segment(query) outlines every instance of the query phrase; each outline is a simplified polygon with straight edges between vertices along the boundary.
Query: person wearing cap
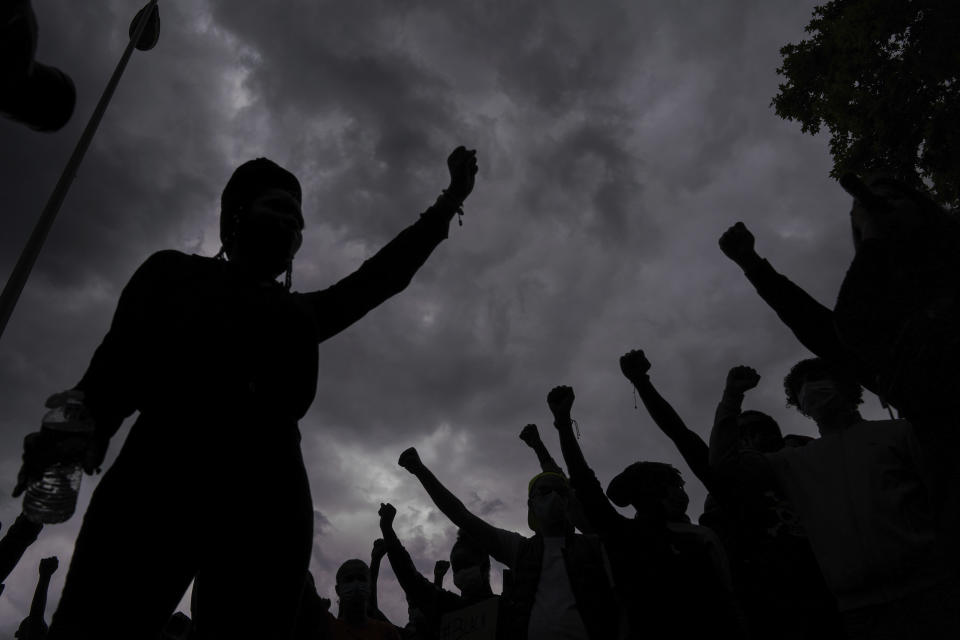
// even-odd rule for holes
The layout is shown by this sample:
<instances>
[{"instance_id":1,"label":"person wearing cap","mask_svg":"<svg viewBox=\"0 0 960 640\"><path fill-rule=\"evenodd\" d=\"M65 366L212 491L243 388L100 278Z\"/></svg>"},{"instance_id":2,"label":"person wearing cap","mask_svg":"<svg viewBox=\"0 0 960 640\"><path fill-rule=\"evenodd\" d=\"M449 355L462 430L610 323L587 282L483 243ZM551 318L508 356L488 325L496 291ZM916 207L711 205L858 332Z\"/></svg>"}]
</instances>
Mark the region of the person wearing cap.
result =
<instances>
[{"instance_id":1,"label":"person wearing cap","mask_svg":"<svg viewBox=\"0 0 960 640\"><path fill-rule=\"evenodd\" d=\"M608 640L619 638L621 614L610 579L606 557L597 537L575 533L568 509L569 483L561 473L548 471L535 475L528 484L528 524L535 534L533 538L495 527L474 514L438 480L420 459L415 447L401 453L399 464L418 479L440 511L490 555L513 571L511 585L501 596L498 628L503 637L519 640L546 640L556 638L583 640Z\"/></svg>"},{"instance_id":2,"label":"person wearing cap","mask_svg":"<svg viewBox=\"0 0 960 640\"><path fill-rule=\"evenodd\" d=\"M221 197L221 252L214 258L163 250L149 257L124 288L111 326L77 388L96 424L85 469L92 473L102 462L107 444L127 416L140 411L116 459L95 489L78 538L61 599L51 624L50 639L145 637L160 630L196 575L204 584L204 600L197 615L199 626L213 637L290 637L311 552L314 513L297 424L314 399L319 363L317 345L346 328L403 288L447 235L449 223L472 190L477 169L475 153L459 146L448 158L451 183L434 205L353 273L324 290L302 293L291 291L289 273L302 239L301 187L295 176L265 157L240 165L228 182ZM42 471L28 450L19 480L19 492ZM237 515L254 510L256 517L237 521ZM275 282L286 271L286 283Z\"/></svg>"}]
</instances>

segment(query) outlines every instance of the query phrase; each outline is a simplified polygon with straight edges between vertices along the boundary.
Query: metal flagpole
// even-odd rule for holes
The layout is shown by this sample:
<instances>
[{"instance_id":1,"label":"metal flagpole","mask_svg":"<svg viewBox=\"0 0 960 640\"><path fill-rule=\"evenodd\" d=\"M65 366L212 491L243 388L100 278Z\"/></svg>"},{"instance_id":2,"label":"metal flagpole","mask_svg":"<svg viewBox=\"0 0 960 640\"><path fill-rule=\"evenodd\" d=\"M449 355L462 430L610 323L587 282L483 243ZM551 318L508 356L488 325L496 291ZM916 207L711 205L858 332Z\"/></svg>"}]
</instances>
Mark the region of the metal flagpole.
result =
<instances>
[{"instance_id":1,"label":"metal flagpole","mask_svg":"<svg viewBox=\"0 0 960 640\"><path fill-rule=\"evenodd\" d=\"M135 17L130 29L130 40L95 109L32 232L0 296L0 333L1 337L62 203L116 88L134 48L149 50L156 44L159 28L158 0L151 0Z\"/></svg>"}]
</instances>

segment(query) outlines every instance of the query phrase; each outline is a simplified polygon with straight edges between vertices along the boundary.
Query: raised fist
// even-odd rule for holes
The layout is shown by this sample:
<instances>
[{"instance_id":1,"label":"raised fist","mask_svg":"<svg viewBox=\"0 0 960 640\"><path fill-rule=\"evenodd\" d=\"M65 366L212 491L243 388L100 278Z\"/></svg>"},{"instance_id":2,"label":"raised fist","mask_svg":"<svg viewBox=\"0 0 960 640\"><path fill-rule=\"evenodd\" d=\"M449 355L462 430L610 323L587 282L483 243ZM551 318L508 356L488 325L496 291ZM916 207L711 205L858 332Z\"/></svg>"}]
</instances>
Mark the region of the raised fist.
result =
<instances>
[{"instance_id":1,"label":"raised fist","mask_svg":"<svg viewBox=\"0 0 960 640\"><path fill-rule=\"evenodd\" d=\"M721 235L719 241L719 245L724 254L736 263L742 266L751 259L757 257L754 247L755 239L753 235L745 225L741 222L737 222Z\"/></svg>"},{"instance_id":2,"label":"raised fist","mask_svg":"<svg viewBox=\"0 0 960 640\"><path fill-rule=\"evenodd\" d=\"M548 406L556 418L568 418L575 398L573 389L568 386L556 386L548 394L547 398Z\"/></svg>"},{"instance_id":3,"label":"raised fist","mask_svg":"<svg viewBox=\"0 0 960 640\"><path fill-rule=\"evenodd\" d=\"M398 464L412 473L415 473L424 466L423 465L417 452L414 447L410 447L402 452L398 461Z\"/></svg>"},{"instance_id":4,"label":"raised fist","mask_svg":"<svg viewBox=\"0 0 960 640\"><path fill-rule=\"evenodd\" d=\"M647 374L651 365L642 350L632 350L620 357L620 367L623 374L628 380L633 381Z\"/></svg>"},{"instance_id":5,"label":"raised fist","mask_svg":"<svg viewBox=\"0 0 960 640\"><path fill-rule=\"evenodd\" d=\"M524 442L530 446L533 446L540 438L537 426L534 424L528 424L523 427L518 437Z\"/></svg>"},{"instance_id":6,"label":"raised fist","mask_svg":"<svg viewBox=\"0 0 960 640\"><path fill-rule=\"evenodd\" d=\"M395 517L397 512L395 507L389 503L381 503L378 513L381 519L381 525L386 526L392 526Z\"/></svg>"},{"instance_id":7,"label":"raised fist","mask_svg":"<svg viewBox=\"0 0 960 640\"><path fill-rule=\"evenodd\" d=\"M39 574L50 576L58 569L59 563L58 558L55 556L45 558L41 559L39 567Z\"/></svg>"},{"instance_id":8,"label":"raised fist","mask_svg":"<svg viewBox=\"0 0 960 640\"><path fill-rule=\"evenodd\" d=\"M458 146L447 159L447 163L450 174L450 185L448 190L453 196L462 201L471 193L474 186L475 176L478 171L476 156L476 150L468 150L462 146Z\"/></svg>"},{"instance_id":9,"label":"raised fist","mask_svg":"<svg viewBox=\"0 0 960 640\"><path fill-rule=\"evenodd\" d=\"M387 552L386 543L382 538L378 538L373 542L372 557L374 559L382 559Z\"/></svg>"},{"instance_id":10,"label":"raised fist","mask_svg":"<svg viewBox=\"0 0 960 640\"><path fill-rule=\"evenodd\" d=\"M728 374L726 384L726 390L734 393L738 393L742 394L751 389L755 388L759 382L760 378L759 374L752 368L747 366L740 365L732 368Z\"/></svg>"}]
</instances>

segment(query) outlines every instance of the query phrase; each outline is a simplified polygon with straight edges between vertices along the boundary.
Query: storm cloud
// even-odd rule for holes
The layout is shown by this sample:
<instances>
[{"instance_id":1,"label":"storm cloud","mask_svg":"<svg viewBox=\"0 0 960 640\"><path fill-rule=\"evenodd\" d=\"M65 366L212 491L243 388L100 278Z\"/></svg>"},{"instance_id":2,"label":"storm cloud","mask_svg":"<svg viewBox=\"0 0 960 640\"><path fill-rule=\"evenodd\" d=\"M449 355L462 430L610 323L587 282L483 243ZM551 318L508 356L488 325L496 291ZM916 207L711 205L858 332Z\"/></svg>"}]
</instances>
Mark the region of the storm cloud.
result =
<instances>
[{"instance_id":1,"label":"storm cloud","mask_svg":"<svg viewBox=\"0 0 960 640\"><path fill-rule=\"evenodd\" d=\"M320 377L315 402L300 427L315 508L314 572L321 595L333 597L333 575L342 559L370 556L381 501L398 506L397 531L425 575L448 554L456 532L396 460L403 448L417 446L423 459L466 504L494 524L526 533L526 482L538 469L535 456L516 437L523 425L534 421L557 460L561 456L544 398L555 384L573 385L584 453L603 483L637 459L670 461L683 471L691 496L691 517L699 516L705 492L632 395L616 361L627 349L643 348L653 364L651 378L691 427L706 436L726 372L733 364L750 364L764 377L747 404L775 415L786 432L814 434L813 424L784 407L781 379L804 351L716 246L720 233L740 219L756 233L758 251L824 303L831 305L851 255L847 198L832 180L826 138L809 136L775 116L768 103L777 90L778 47L801 38L814 2L449 2L202 0L160 4L162 26L158 47L134 55L0 344L2 476L12 489L24 435L38 426L45 396L76 383L107 328L121 289L138 264L154 251L169 248L212 256L218 249L219 193L234 167L251 157L268 156L297 174L304 188L305 238L292 275L295 290L322 289L350 272L421 213L447 184L446 155L460 143L478 150L480 172L463 217L407 290L320 347ZM138 2L63 3L36 0L41 36L37 58L72 75L79 98L73 120L57 134L40 135L8 121L0 122L0 157L4 230L0 237L0 271L8 274L123 48ZM56 553L62 562L51 586L48 614L55 608L81 517L97 478L87 477L77 515L66 524L48 527L11 576L0 602L0 634L10 634L29 609L39 558ZM398 625L407 621L402 594L385 562L380 581L380 607ZM0 491L0 523L10 524L21 506ZM123 428L110 446L109 465L127 432ZM259 515L253 502L235 526ZM865 416L879 416L880 405L871 397ZM236 473L257 474L252 461Z\"/></svg>"}]
</instances>

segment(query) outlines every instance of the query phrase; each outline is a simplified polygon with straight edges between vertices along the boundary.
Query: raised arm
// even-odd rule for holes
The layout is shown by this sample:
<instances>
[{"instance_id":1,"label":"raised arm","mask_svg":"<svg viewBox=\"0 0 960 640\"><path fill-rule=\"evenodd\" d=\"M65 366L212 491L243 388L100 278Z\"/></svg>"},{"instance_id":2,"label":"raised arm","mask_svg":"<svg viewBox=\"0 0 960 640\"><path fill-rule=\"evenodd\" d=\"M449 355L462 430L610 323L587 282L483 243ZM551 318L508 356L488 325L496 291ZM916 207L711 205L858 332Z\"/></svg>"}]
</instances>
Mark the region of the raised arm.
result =
<instances>
[{"instance_id":1,"label":"raised arm","mask_svg":"<svg viewBox=\"0 0 960 640\"><path fill-rule=\"evenodd\" d=\"M4 582L23 555L25 551L37 538L44 525L29 520L25 515L20 514L7 530L0 541L0 582Z\"/></svg>"},{"instance_id":2,"label":"raised arm","mask_svg":"<svg viewBox=\"0 0 960 640\"><path fill-rule=\"evenodd\" d=\"M722 397L716 411L714 425L710 435L709 460L711 467L715 468L735 460L738 456L740 445L739 417L744 396L747 391L757 386L761 378L754 369L742 365L731 368L728 373Z\"/></svg>"},{"instance_id":3,"label":"raised arm","mask_svg":"<svg viewBox=\"0 0 960 640\"><path fill-rule=\"evenodd\" d=\"M393 522L396 515L396 508L391 504L382 502L379 510L381 535L383 536L384 548L394 573L410 604L423 610L432 604L435 596L435 588L428 579L418 572L410 556L397 536L393 527Z\"/></svg>"},{"instance_id":4,"label":"raised arm","mask_svg":"<svg viewBox=\"0 0 960 640\"><path fill-rule=\"evenodd\" d=\"M418 479L439 510L459 528L462 529L492 556L499 561L508 565L512 563L512 559L506 557L509 550L502 548L500 533L502 531L470 512L460 500L446 488L422 462L415 448L411 447L402 453L399 460L399 465L406 469Z\"/></svg>"},{"instance_id":5,"label":"raised arm","mask_svg":"<svg viewBox=\"0 0 960 640\"><path fill-rule=\"evenodd\" d=\"M371 560L369 568L370 572L370 587L368 603L370 611L374 613L373 617L386 621L385 617L379 609L378 602L378 580L380 567L383 556L386 554L385 540L377 538L374 542L371 554Z\"/></svg>"},{"instance_id":6,"label":"raised arm","mask_svg":"<svg viewBox=\"0 0 960 640\"><path fill-rule=\"evenodd\" d=\"M724 254L739 266L762 299L770 306L803 346L819 357L838 363L853 373L864 387L876 393L878 389L873 369L842 343L836 330L833 311L816 300L800 287L774 269L768 261L759 256L755 250L755 237L742 222L737 222L720 237L719 244Z\"/></svg>"},{"instance_id":7,"label":"raised arm","mask_svg":"<svg viewBox=\"0 0 960 640\"><path fill-rule=\"evenodd\" d=\"M24 621L27 625L27 633L25 637L33 639L43 638L46 634L46 624L44 619L47 600L47 594L51 577L60 565L56 556L41 559L39 570L39 576L32 602L28 619ZM24 625L21 624L21 631Z\"/></svg>"},{"instance_id":8,"label":"raised arm","mask_svg":"<svg viewBox=\"0 0 960 640\"><path fill-rule=\"evenodd\" d=\"M572 388L568 386L559 386L549 391L547 399L549 408L554 417L554 423L559 435L561 451L570 474L571 483L575 490L581 508L591 528L601 535L611 530L623 516L611 505L594 473L587 464L573 431L571 415L571 411L575 396Z\"/></svg>"},{"instance_id":9,"label":"raised arm","mask_svg":"<svg viewBox=\"0 0 960 640\"><path fill-rule=\"evenodd\" d=\"M530 447L535 452L543 472L553 472L566 475L563 470L552 457L541 439L536 424L527 424L523 428L519 435L520 439Z\"/></svg>"},{"instance_id":10,"label":"raised arm","mask_svg":"<svg viewBox=\"0 0 960 640\"><path fill-rule=\"evenodd\" d=\"M458 146L447 160L451 178L450 185L430 208L421 215L418 221L405 229L373 256L364 262L359 269L325 290L295 295L313 311L320 342L345 329L386 300L406 288L414 275L425 262L439 243L447 237L449 224L454 214L460 211L464 200L472 190L477 169L475 152Z\"/></svg>"},{"instance_id":11,"label":"raised arm","mask_svg":"<svg viewBox=\"0 0 960 640\"><path fill-rule=\"evenodd\" d=\"M444 587L443 586L444 577L450 568L450 562L447 560L436 560L434 567L434 586L440 588Z\"/></svg>"},{"instance_id":12,"label":"raised arm","mask_svg":"<svg viewBox=\"0 0 960 640\"><path fill-rule=\"evenodd\" d=\"M662 397L650 380L649 372L651 365L641 350L632 350L620 357L620 365L622 373L633 385L646 409L655 423L673 442L692 471L709 490L713 491L713 481L708 460L708 447L700 435L689 429L667 400Z\"/></svg>"}]
</instances>

